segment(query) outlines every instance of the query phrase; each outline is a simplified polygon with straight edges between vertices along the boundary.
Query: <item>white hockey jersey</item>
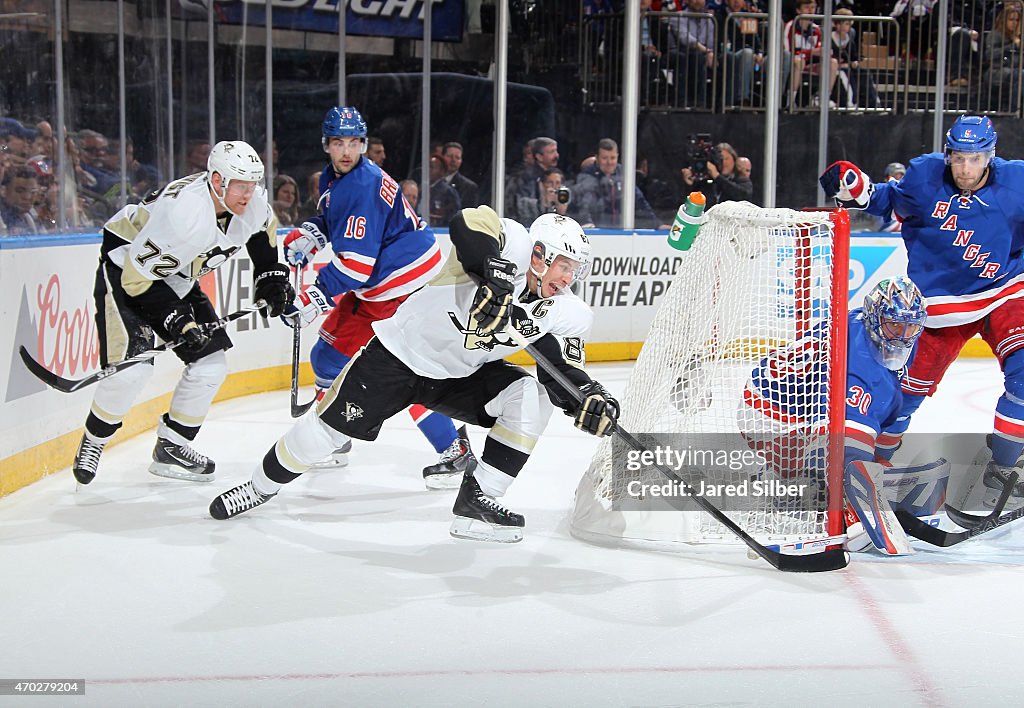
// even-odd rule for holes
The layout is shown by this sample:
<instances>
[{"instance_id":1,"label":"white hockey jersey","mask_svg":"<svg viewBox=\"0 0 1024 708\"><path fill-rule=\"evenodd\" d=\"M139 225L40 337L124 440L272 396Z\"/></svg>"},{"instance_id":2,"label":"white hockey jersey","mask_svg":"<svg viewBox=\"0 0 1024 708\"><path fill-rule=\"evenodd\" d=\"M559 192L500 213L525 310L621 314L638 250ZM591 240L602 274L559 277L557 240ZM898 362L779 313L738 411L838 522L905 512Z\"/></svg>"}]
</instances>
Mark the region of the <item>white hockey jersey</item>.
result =
<instances>
[{"instance_id":1,"label":"white hockey jersey","mask_svg":"<svg viewBox=\"0 0 1024 708\"><path fill-rule=\"evenodd\" d=\"M409 297L391 318L372 323L376 334L384 346L417 374L434 379L461 378L470 375L487 362L500 360L523 348L501 332L479 337L469 315L479 284L466 273L455 254L449 254L444 268L429 284ZM591 328L593 315L588 305L568 289L551 298L529 300L526 283L533 243L525 227L509 219L501 219L506 240L500 256L516 264L515 294L528 318L514 324L529 341L534 341L549 333L570 340L570 347L575 354L573 364L582 365L583 342Z\"/></svg>"},{"instance_id":2,"label":"white hockey jersey","mask_svg":"<svg viewBox=\"0 0 1024 708\"><path fill-rule=\"evenodd\" d=\"M243 214L218 217L210 194L206 173L197 173L171 182L155 197L138 204L127 205L106 222L103 229L126 242L112 249L106 256L125 271L122 283L129 295L137 295L145 291L152 282L163 280L179 297L183 297L201 276L217 268L245 244L256 233L267 232L271 246L276 246L277 219L267 200L266 190L258 185Z\"/></svg>"}]
</instances>

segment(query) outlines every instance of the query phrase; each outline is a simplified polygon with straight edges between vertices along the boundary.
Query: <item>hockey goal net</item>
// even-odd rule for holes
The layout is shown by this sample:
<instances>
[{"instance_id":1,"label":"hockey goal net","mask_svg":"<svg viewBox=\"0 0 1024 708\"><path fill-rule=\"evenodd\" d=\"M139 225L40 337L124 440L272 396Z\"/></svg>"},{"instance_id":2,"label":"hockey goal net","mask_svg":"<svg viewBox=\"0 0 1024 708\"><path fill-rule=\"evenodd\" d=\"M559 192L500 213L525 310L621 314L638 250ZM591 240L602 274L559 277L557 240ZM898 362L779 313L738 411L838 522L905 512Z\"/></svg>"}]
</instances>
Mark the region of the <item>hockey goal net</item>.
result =
<instances>
[{"instance_id":1,"label":"hockey goal net","mask_svg":"<svg viewBox=\"0 0 1024 708\"><path fill-rule=\"evenodd\" d=\"M651 461L670 466L745 530L762 543L783 543L839 535L842 530L842 446L845 398L849 220L845 210L800 211L759 208L747 203L729 202L712 207L693 247L682 255L682 262L653 321L621 402L621 424L652 453L645 459L614 436L603 439L578 488L570 526L574 537L605 544L663 548L685 543L736 542L732 533L686 498ZM769 401L752 402L752 387Z\"/></svg>"}]
</instances>

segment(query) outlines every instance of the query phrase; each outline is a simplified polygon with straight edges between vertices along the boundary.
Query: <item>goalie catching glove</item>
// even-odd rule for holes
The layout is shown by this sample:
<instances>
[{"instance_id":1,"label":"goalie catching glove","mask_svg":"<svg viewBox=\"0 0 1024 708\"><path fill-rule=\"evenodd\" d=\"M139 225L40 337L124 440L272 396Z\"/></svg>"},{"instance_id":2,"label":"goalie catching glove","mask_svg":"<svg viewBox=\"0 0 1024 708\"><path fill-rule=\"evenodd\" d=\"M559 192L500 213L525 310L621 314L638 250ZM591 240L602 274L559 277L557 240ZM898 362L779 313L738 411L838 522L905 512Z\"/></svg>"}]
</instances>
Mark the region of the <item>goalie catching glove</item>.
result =
<instances>
[{"instance_id":1,"label":"goalie catching glove","mask_svg":"<svg viewBox=\"0 0 1024 708\"><path fill-rule=\"evenodd\" d=\"M333 301L320 288L314 285L308 288L297 297L297 305L290 305L282 316L285 322L291 326L305 327L332 308Z\"/></svg>"},{"instance_id":2,"label":"goalie catching glove","mask_svg":"<svg viewBox=\"0 0 1024 708\"><path fill-rule=\"evenodd\" d=\"M271 317L282 315L295 298L295 292L289 281L287 268L278 263L258 273L254 280L254 296L256 300L262 300L268 304L263 315Z\"/></svg>"},{"instance_id":3,"label":"goalie catching glove","mask_svg":"<svg viewBox=\"0 0 1024 708\"><path fill-rule=\"evenodd\" d=\"M611 434L615 429L619 411L619 405L617 401L602 385L595 381L591 381L578 389L584 398L578 405L575 411L570 413L574 418L574 426L599 438Z\"/></svg>"},{"instance_id":4,"label":"goalie catching glove","mask_svg":"<svg viewBox=\"0 0 1024 708\"><path fill-rule=\"evenodd\" d=\"M209 344L210 338L203 328L196 321L188 305L182 304L167 315L163 322L164 329L173 341L180 342L179 346L182 350L197 353Z\"/></svg>"},{"instance_id":5,"label":"goalie catching glove","mask_svg":"<svg viewBox=\"0 0 1024 708\"><path fill-rule=\"evenodd\" d=\"M326 246L328 239L318 224L314 221L304 221L300 226L287 234L283 242L285 259L292 266L303 266L310 261L315 253Z\"/></svg>"},{"instance_id":6,"label":"goalie catching glove","mask_svg":"<svg viewBox=\"0 0 1024 708\"><path fill-rule=\"evenodd\" d=\"M863 209L867 207L870 201L874 186L868 176L854 164L847 161L837 161L828 167L819 178L819 182L827 198L834 198L837 205L849 209Z\"/></svg>"},{"instance_id":7,"label":"goalie catching glove","mask_svg":"<svg viewBox=\"0 0 1024 708\"><path fill-rule=\"evenodd\" d=\"M475 320L477 324L476 335L482 336L504 330L509 321L512 311L514 286L517 268L513 262L491 256L486 262L483 280L476 293L470 313L471 321Z\"/></svg>"}]
</instances>

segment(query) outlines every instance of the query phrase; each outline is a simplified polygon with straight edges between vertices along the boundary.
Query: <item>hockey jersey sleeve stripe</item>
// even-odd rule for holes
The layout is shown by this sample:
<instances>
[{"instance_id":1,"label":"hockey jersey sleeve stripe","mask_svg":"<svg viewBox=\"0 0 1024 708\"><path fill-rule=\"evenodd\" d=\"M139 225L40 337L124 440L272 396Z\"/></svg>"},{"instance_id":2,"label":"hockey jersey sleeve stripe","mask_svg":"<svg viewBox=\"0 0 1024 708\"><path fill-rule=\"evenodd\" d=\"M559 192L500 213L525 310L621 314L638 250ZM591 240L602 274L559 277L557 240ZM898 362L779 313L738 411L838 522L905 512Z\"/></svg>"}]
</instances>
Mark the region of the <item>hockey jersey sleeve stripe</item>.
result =
<instances>
[{"instance_id":1,"label":"hockey jersey sleeve stripe","mask_svg":"<svg viewBox=\"0 0 1024 708\"><path fill-rule=\"evenodd\" d=\"M334 263L341 273L360 282L364 282L371 276L376 264L376 258L352 252L339 252L335 254Z\"/></svg>"},{"instance_id":2,"label":"hockey jersey sleeve stripe","mask_svg":"<svg viewBox=\"0 0 1024 708\"><path fill-rule=\"evenodd\" d=\"M442 258L440 247L435 243L432 248L415 261L405 268L397 270L381 283L372 288L367 289L358 293L360 298L368 301L389 300L412 292L427 284L439 271L442 265Z\"/></svg>"},{"instance_id":3,"label":"hockey jersey sleeve stripe","mask_svg":"<svg viewBox=\"0 0 1024 708\"><path fill-rule=\"evenodd\" d=\"M995 415L994 428L996 432L1003 436L1014 440L1018 442L1024 442L1024 421L1016 419L1009 418L997 411Z\"/></svg>"},{"instance_id":4,"label":"hockey jersey sleeve stripe","mask_svg":"<svg viewBox=\"0 0 1024 708\"><path fill-rule=\"evenodd\" d=\"M1005 360L1010 354L1024 346L1024 333L1018 333L1010 336L999 342L995 349L995 353L1001 360Z\"/></svg>"},{"instance_id":5,"label":"hockey jersey sleeve stripe","mask_svg":"<svg viewBox=\"0 0 1024 708\"><path fill-rule=\"evenodd\" d=\"M874 430L855 421L847 420L845 430L845 448L852 449L866 453L873 457L876 441L876 435Z\"/></svg>"},{"instance_id":6,"label":"hockey jersey sleeve stripe","mask_svg":"<svg viewBox=\"0 0 1024 708\"><path fill-rule=\"evenodd\" d=\"M744 404L770 418L783 423L792 424L806 423L805 416L788 413L778 407L770 401L749 388L745 388L743 392L743 400Z\"/></svg>"},{"instance_id":7,"label":"hockey jersey sleeve stripe","mask_svg":"<svg viewBox=\"0 0 1024 708\"><path fill-rule=\"evenodd\" d=\"M906 393L923 396L928 394L929 390L933 387L935 381L929 381L913 378L909 376L904 376L901 381L901 390Z\"/></svg>"},{"instance_id":8,"label":"hockey jersey sleeve stripe","mask_svg":"<svg viewBox=\"0 0 1024 708\"><path fill-rule=\"evenodd\" d=\"M1007 300L1024 297L1024 274L1015 277L1000 288L969 295L927 296L928 327L948 327L975 321L989 313Z\"/></svg>"}]
</instances>

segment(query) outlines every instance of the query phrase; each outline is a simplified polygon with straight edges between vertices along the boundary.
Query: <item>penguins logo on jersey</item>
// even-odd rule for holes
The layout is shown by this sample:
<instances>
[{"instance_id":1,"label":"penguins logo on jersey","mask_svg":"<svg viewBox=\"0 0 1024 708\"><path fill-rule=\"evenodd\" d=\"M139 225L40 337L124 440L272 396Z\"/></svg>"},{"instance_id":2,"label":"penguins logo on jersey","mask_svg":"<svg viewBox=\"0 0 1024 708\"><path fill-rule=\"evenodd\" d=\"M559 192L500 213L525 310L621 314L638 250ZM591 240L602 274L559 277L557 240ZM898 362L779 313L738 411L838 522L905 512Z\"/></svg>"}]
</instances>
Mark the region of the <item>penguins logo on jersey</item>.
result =
<instances>
[{"instance_id":1,"label":"penguins logo on jersey","mask_svg":"<svg viewBox=\"0 0 1024 708\"><path fill-rule=\"evenodd\" d=\"M452 323L459 332L465 335L464 347L469 350L482 349L491 352L495 346L505 346L517 349L518 345L511 337L504 336L502 331L481 336L476 333L476 329L462 324L455 312L449 311L448 315ZM512 324L526 339L540 334L540 330L529 317L517 317L515 310L512 319Z\"/></svg>"},{"instance_id":2,"label":"penguins logo on jersey","mask_svg":"<svg viewBox=\"0 0 1024 708\"><path fill-rule=\"evenodd\" d=\"M220 246L215 246L214 248L204 253L199 254L193 261L191 266L193 274L193 278L198 278L206 274L219 267L233 255L240 248L236 247L223 248Z\"/></svg>"},{"instance_id":3,"label":"penguins logo on jersey","mask_svg":"<svg viewBox=\"0 0 1024 708\"><path fill-rule=\"evenodd\" d=\"M341 415L349 422L363 417L364 413L363 409L359 406L350 402L346 402L344 411Z\"/></svg>"}]
</instances>

